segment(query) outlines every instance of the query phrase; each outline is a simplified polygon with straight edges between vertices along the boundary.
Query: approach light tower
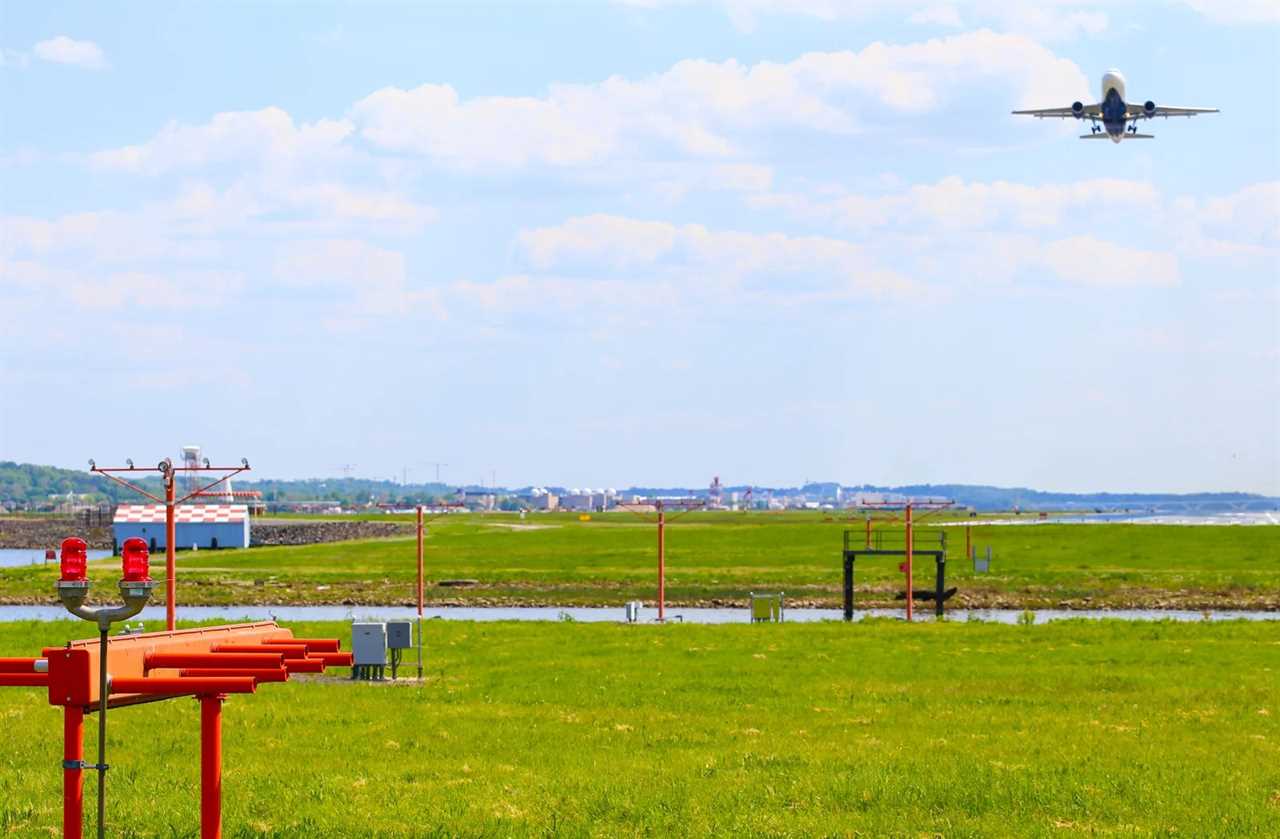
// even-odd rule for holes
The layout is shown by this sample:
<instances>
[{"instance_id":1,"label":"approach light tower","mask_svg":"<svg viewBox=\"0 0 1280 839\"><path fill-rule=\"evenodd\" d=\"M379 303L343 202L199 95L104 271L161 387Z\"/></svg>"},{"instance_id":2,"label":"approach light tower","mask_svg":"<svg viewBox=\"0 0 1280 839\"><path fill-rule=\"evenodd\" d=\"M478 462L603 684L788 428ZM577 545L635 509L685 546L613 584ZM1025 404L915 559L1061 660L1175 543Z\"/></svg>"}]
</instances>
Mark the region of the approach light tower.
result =
<instances>
[{"instance_id":1,"label":"approach light tower","mask_svg":"<svg viewBox=\"0 0 1280 839\"><path fill-rule=\"evenodd\" d=\"M212 492L200 492L200 480L198 469L209 467L209 460L201 456L201 447L197 445L188 445L181 448L181 463L185 473L182 490L184 494L196 496L197 503L232 503L235 497L230 478L222 485Z\"/></svg>"},{"instance_id":2,"label":"approach light tower","mask_svg":"<svg viewBox=\"0 0 1280 839\"><path fill-rule=\"evenodd\" d=\"M714 476L713 480L709 488L709 506L715 509L722 508L722 485L719 476Z\"/></svg>"}]
</instances>

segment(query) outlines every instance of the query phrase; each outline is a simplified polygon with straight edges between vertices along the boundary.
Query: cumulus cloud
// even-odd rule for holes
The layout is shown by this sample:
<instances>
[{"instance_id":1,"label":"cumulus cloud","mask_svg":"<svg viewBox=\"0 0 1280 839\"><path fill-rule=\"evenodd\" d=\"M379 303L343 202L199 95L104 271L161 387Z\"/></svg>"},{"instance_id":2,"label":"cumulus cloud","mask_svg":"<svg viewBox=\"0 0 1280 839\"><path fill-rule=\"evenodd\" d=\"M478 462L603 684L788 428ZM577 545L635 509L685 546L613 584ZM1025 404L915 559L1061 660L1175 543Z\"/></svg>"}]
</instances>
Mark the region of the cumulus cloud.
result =
<instances>
[{"instance_id":1,"label":"cumulus cloud","mask_svg":"<svg viewBox=\"0 0 1280 839\"><path fill-rule=\"evenodd\" d=\"M1024 34L1044 40L1069 39L1101 33L1110 26L1108 12L1126 8L1143 8L1140 0L1102 2L1098 0L1045 0L1032 4L1017 0L953 0L939 3L935 0L701 0L708 4L722 7L736 27L745 31L755 30L765 15L791 15L826 20L863 20L878 15L894 15L916 24L960 27L966 22L995 26L1002 31ZM1280 8L1270 0L1165 0L1164 6L1189 8L1213 21L1223 23L1280 22ZM691 4L700 0L615 0L624 5L647 8Z\"/></svg>"},{"instance_id":2,"label":"cumulus cloud","mask_svg":"<svg viewBox=\"0 0 1280 839\"><path fill-rule=\"evenodd\" d=\"M637 81L614 77L595 84L553 85L543 97L460 97L449 85L427 84L412 89L384 88L357 102L349 114L363 138L378 148L417 154L457 168L585 165L621 157L682 155L711 160L741 157L752 136L765 131L799 129L838 135L856 133L866 120L919 115L935 110L951 93L975 83L1011 85L1013 102L1070 100L1086 93L1089 85L1079 67L1027 37L979 31L907 45L874 43L859 51L808 53L788 63L684 60L663 73Z\"/></svg>"},{"instance_id":3,"label":"cumulus cloud","mask_svg":"<svg viewBox=\"0 0 1280 839\"><path fill-rule=\"evenodd\" d=\"M1124 246L1089 236L1076 236L1047 243L1040 256L1044 266L1066 281L1088 285L1113 287L1134 285L1167 286L1175 285L1179 278L1178 260L1174 254L1157 252Z\"/></svg>"},{"instance_id":4,"label":"cumulus cloud","mask_svg":"<svg viewBox=\"0 0 1280 839\"><path fill-rule=\"evenodd\" d=\"M919 184L888 194L844 194L832 189L816 194L794 193L761 193L748 196L747 204L762 209L782 209L801 219L824 220L848 230L863 231L895 225L926 223L943 229L962 230L1009 224L1024 228L1046 228L1060 223L1066 211L1102 205L1111 208L1156 208L1162 197L1151 183L1118 179L1091 179L1061 184L1032 185L1005 181L981 182L950 176L933 183Z\"/></svg>"},{"instance_id":5,"label":"cumulus cloud","mask_svg":"<svg viewBox=\"0 0 1280 839\"><path fill-rule=\"evenodd\" d=\"M92 268L63 268L31 260L0 261L0 286L36 293L43 300L61 300L78 308L97 311L136 309L174 310L219 307L235 297L245 285L243 275L236 271L188 268L172 268L162 272L135 270L96 270Z\"/></svg>"},{"instance_id":6,"label":"cumulus cloud","mask_svg":"<svg viewBox=\"0 0 1280 839\"><path fill-rule=\"evenodd\" d=\"M296 124L287 112L277 107L269 107L256 111L218 113L208 123L194 126L171 122L149 141L141 144L97 152L91 156L91 162L97 167L152 175L228 162L263 161L277 166L305 162L313 163L338 157L345 152L343 144L354 128L348 121L323 119L312 123Z\"/></svg>"},{"instance_id":7,"label":"cumulus cloud","mask_svg":"<svg viewBox=\"0 0 1280 839\"><path fill-rule=\"evenodd\" d=\"M64 35L60 35L53 38L37 42L32 49L33 55L44 61L78 66L86 69L97 70L105 69L107 65L104 53L99 46L91 41L76 40Z\"/></svg>"},{"instance_id":8,"label":"cumulus cloud","mask_svg":"<svg viewBox=\"0 0 1280 839\"><path fill-rule=\"evenodd\" d=\"M680 225L601 214L572 218L559 225L522 231L518 241L533 265L543 269L583 269L587 272L617 271L650 275L667 270L684 276L691 289L730 291L746 288L758 292L787 291L799 294L848 298L860 296L916 296L921 290L916 282L872 263L862 245L828 237L712 230L697 224Z\"/></svg>"}]
</instances>

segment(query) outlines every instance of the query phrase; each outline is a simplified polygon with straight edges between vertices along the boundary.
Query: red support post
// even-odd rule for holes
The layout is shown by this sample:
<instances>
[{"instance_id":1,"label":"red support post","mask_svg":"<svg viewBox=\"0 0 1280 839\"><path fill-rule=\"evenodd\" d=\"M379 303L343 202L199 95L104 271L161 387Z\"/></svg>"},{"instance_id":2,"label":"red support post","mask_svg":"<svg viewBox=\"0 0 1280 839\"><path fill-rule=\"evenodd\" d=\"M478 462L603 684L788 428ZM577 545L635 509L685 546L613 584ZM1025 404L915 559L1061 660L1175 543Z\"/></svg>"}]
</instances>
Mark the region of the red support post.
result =
<instances>
[{"instance_id":1,"label":"red support post","mask_svg":"<svg viewBox=\"0 0 1280 839\"><path fill-rule=\"evenodd\" d=\"M64 765L63 788L63 839L83 839L83 793L84 789L82 764L84 755L84 711L80 706L66 705L64 709Z\"/></svg>"},{"instance_id":2,"label":"red support post","mask_svg":"<svg viewBox=\"0 0 1280 839\"><path fill-rule=\"evenodd\" d=\"M865 548L869 551L871 548L871 531L872 527L870 514L865 519Z\"/></svg>"},{"instance_id":3,"label":"red support post","mask_svg":"<svg viewBox=\"0 0 1280 839\"><path fill-rule=\"evenodd\" d=\"M176 584L176 569L175 486L176 482L174 469L170 468L163 475L165 490L166 585L166 629L172 632L175 628Z\"/></svg>"},{"instance_id":4,"label":"red support post","mask_svg":"<svg viewBox=\"0 0 1280 839\"><path fill-rule=\"evenodd\" d=\"M965 528L966 547L965 554L965 561L968 562L972 559L971 536L971 526L966 523Z\"/></svg>"},{"instance_id":5,"label":"red support post","mask_svg":"<svg viewBox=\"0 0 1280 839\"><path fill-rule=\"evenodd\" d=\"M912 505L907 503L905 510L906 592L906 618L909 623L913 618L913 540Z\"/></svg>"},{"instance_id":6,"label":"red support post","mask_svg":"<svg viewBox=\"0 0 1280 839\"><path fill-rule=\"evenodd\" d=\"M221 745L221 716L223 697L219 695L200 696L201 714L201 839L222 839L221 787L222 764Z\"/></svg>"},{"instance_id":7,"label":"red support post","mask_svg":"<svg viewBox=\"0 0 1280 839\"><path fill-rule=\"evenodd\" d=\"M417 560L417 576L416 581L417 603L417 614L420 622L423 616L424 600L424 570L423 561L424 555L423 548L424 530L423 507L419 504L416 509Z\"/></svg>"},{"instance_id":8,"label":"red support post","mask_svg":"<svg viewBox=\"0 0 1280 839\"><path fill-rule=\"evenodd\" d=\"M658 525L658 621L662 623L665 619L665 513L659 501L657 527Z\"/></svg>"}]
</instances>

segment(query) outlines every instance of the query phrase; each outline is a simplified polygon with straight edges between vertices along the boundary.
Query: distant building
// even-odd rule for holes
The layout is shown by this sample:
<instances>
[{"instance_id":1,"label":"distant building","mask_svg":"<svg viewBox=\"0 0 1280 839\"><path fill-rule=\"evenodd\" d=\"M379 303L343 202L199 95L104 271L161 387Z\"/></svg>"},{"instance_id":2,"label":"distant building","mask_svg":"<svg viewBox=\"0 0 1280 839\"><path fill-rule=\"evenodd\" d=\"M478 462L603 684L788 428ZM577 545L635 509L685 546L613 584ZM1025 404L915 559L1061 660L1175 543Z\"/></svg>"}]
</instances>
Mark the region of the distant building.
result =
<instances>
[{"instance_id":1,"label":"distant building","mask_svg":"<svg viewBox=\"0 0 1280 839\"><path fill-rule=\"evenodd\" d=\"M247 506L242 504L198 504L178 506L175 511L175 548L186 549L195 546L202 549L231 548L247 548L250 543L250 519ZM127 538L140 537L154 550L166 549L165 506L160 504L144 505L118 505L113 522L113 538L117 546Z\"/></svg>"},{"instance_id":2,"label":"distant building","mask_svg":"<svg viewBox=\"0 0 1280 839\"><path fill-rule=\"evenodd\" d=\"M523 499L531 510L551 511L559 508L559 496L544 489L538 489L534 490L527 498Z\"/></svg>"}]
</instances>

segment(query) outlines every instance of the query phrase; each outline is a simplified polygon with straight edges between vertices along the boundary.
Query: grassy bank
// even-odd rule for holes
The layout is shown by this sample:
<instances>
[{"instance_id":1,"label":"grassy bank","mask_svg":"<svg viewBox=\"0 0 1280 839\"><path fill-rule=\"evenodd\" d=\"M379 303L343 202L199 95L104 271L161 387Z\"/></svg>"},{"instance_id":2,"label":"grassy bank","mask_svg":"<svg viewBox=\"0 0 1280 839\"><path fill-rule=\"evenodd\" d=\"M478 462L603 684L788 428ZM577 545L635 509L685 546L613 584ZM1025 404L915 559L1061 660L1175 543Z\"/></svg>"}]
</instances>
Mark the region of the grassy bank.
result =
<instances>
[{"instance_id":1,"label":"grassy bank","mask_svg":"<svg viewBox=\"0 0 1280 839\"><path fill-rule=\"evenodd\" d=\"M1030 627L959 624L656 626L434 623L428 624L429 665L426 683L376 686L331 680L264 686L256 696L229 699L225 716L225 811L228 836L733 835L1053 836L1108 835L1280 836L1280 635L1274 625L1067 623ZM198 709L187 699L120 710L110 727L109 829L120 836L192 836L197 822ZM0 718L15 736L0 737L0 835L46 835L59 823L59 716L38 690L0 688ZM83 623L0 625L0 655L24 654L84 633ZM296 625L304 633L347 636L346 625Z\"/></svg>"},{"instance_id":2,"label":"grassy bank","mask_svg":"<svg viewBox=\"0 0 1280 839\"><path fill-rule=\"evenodd\" d=\"M1031 608L1163 607L1280 609L1280 526L1045 525L973 527L972 543L995 554L991 573L978 575L964 559L964 528L949 528L949 581L960 589L955 606ZM656 527L624 512L579 521L576 515L451 517L431 523L426 544L428 598L435 603L558 605L620 604L631 599L653 599L655 588ZM835 607L840 599L842 533L861 522L827 521L819 514L701 514L688 515L668 529L668 598L681 605L742 603L750 590L784 590L792 601ZM416 556L413 538L291 547L180 554L179 602L191 604L401 603L411 600ZM886 558L858 564L859 605L890 605L901 584L896 559ZM0 602L52 602L50 569L0 569ZM934 563L917 561L917 587L929 587ZM442 588L439 580L477 580L472 588ZM101 579L109 582L116 571L104 562Z\"/></svg>"}]
</instances>

